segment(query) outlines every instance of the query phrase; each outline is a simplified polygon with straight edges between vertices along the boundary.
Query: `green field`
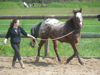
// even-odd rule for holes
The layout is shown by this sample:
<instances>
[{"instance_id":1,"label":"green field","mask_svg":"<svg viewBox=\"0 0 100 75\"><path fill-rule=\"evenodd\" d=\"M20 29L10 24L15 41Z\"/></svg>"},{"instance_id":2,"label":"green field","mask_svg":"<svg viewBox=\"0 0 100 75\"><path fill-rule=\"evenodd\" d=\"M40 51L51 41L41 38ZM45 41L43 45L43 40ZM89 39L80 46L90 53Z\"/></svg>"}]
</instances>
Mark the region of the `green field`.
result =
<instances>
[{"instance_id":1,"label":"green field","mask_svg":"<svg viewBox=\"0 0 100 75\"><path fill-rule=\"evenodd\" d=\"M68 14L73 15L72 10L77 8L78 9L82 7L83 11L82 10L82 14L100 14L100 1L94 1L96 2L85 3L81 3L81 4L77 2L75 3L71 2L66 4L66 3L63 4L59 3L54 5L54 3L50 4L49 4L47 8L43 7L39 7L39 4L36 5L36 7L26 8L21 5L23 3L17 2L19 3L15 2L13 5L11 2L7 2L7 3L4 2L4 4L8 4L4 6L3 5L2 7L3 3L3 2L0 2L0 15L70 15ZM99 49L100 40L99 38L89 39L84 39L82 38L79 43L78 50L80 54L80 56L100 56L100 47ZM99 22L97 18L95 19L85 19L83 20L84 26L82 29L82 34L100 34L100 20ZM28 38L22 38L20 50L22 56L36 56L37 49L36 45L34 48L30 47L30 40L32 39ZM60 43L59 41L58 47L59 55L62 56L71 56L73 53L72 46L71 48L70 44L64 43ZM27 32L28 33L30 33L30 28L36 23L43 21L42 19L20 19L20 26L24 28ZM0 19L0 34L6 34L7 31L9 27L10 19ZM10 40L9 38L8 43L4 48L2 52L0 52L0 55L6 55L13 56L14 52L12 48L11 49ZM49 54L51 56L55 56L55 53L53 47L52 41L49 41L49 51L50 49ZM0 38L0 49L2 48L3 44L4 38ZM44 54L44 46L43 46L41 52L42 57ZM59 20L64 22L69 19L59 19ZM39 40L36 41L39 43ZM12 6L10 5L12 4Z\"/></svg>"}]
</instances>

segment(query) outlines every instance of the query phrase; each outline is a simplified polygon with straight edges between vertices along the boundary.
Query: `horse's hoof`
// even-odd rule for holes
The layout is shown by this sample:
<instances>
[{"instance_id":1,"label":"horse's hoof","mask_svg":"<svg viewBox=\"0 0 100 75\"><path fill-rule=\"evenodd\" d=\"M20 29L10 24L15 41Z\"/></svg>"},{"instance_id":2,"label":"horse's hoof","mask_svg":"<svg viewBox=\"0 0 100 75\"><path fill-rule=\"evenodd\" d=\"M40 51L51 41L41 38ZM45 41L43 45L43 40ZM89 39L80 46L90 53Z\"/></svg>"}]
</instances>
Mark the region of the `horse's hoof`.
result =
<instances>
[{"instance_id":1,"label":"horse's hoof","mask_svg":"<svg viewBox=\"0 0 100 75\"><path fill-rule=\"evenodd\" d=\"M37 56L35 61L38 62L39 62L39 57Z\"/></svg>"},{"instance_id":2,"label":"horse's hoof","mask_svg":"<svg viewBox=\"0 0 100 75\"><path fill-rule=\"evenodd\" d=\"M85 66L85 63L81 62L79 63L84 66Z\"/></svg>"},{"instance_id":3,"label":"horse's hoof","mask_svg":"<svg viewBox=\"0 0 100 75\"><path fill-rule=\"evenodd\" d=\"M60 62L61 62L61 60L57 60Z\"/></svg>"},{"instance_id":4,"label":"horse's hoof","mask_svg":"<svg viewBox=\"0 0 100 75\"><path fill-rule=\"evenodd\" d=\"M68 64L70 60L69 59L65 62Z\"/></svg>"},{"instance_id":5,"label":"horse's hoof","mask_svg":"<svg viewBox=\"0 0 100 75\"><path fill-rule=\"evenodd\" d=\"M85 66L85 63L83 63L83 66Z\"/></svg>"},{"instance_id":6,"label":"horse's hoof","mask_svg":"<svg viewBox=\"0 0 100 75\"><path fill-rule=\"evenodd\" d=\"M85 66L85 63L80 64L84 66Z\"/></svg>"}]
</instances>

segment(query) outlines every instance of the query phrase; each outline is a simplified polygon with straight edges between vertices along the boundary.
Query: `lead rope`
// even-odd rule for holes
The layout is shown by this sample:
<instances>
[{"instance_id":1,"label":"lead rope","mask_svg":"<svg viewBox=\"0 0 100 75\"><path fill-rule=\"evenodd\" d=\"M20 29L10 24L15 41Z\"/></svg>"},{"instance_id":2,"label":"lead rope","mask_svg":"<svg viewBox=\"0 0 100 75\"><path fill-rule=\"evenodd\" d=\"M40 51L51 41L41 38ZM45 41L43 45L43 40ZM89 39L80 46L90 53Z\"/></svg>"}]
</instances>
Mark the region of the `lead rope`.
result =
<instances>
[{"instance_id":1,"label":"lead rope","mask_svg":"<svg viewBox=\"0 0 100 75\"><path fill-rule=\"evenodd\" d=\"M2 51L5 45L1 48L0 53Z\"/></svg>"},{"instance_id":2,"label":"lead rope","mask_svg":"<svg viewBox=\"0 0 100 75\"><path fill-rule=\"evenodd\" d=\"M69 33L63 36L57 38L51 39L41 39L37 38L37 39L42 40L55 40L60 39L69 35L73 33L75 30L74 30Z\"/></svg>"}]
</instances>

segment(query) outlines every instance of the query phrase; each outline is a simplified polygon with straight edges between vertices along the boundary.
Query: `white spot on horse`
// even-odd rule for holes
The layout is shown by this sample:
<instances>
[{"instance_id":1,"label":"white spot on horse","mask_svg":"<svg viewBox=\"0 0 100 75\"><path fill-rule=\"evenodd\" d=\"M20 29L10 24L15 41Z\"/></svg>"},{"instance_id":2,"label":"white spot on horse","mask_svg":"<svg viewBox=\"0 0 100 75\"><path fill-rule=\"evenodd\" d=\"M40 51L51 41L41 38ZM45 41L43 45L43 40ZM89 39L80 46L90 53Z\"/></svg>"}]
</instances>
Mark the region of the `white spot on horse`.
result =
<instances>
[{"instance_id":1,"label":"white spot on horse","mask_svg":"<svg viewBox=\"0 0 100 75\"><path fill-rule=\"evenodd\" d=\"M42 23L40 29L42 33L45 33L46 30L43 29L47 29L47 27L51 26L49 27L54 28L54 26L57 26L59 24L56 24L60 22L56 19L53 19L49 18L47 19L43 22Z\"/></svg>"},{"instance_id":2,"label":"white spot on horse","mask_svg":"<svg viewBox=\"0 0 100 75\"><path fill-rule=\"evenodd\" d=\"M58 20L54 19L46 19L50 21L47 22L52 25L54 25L59 22Z\"/></svg>"},{"instance_id":3,"label":"white spot on horse","mask_svg":"<svg viewBox=\"0 0 100 75\"><path fill-rule=\"evenodd\" d=\"M77 14L76 12L76 18L77 16L80 20L80 24L82 25L82 15L79 11Z\"/></svg>"}]
</instances>

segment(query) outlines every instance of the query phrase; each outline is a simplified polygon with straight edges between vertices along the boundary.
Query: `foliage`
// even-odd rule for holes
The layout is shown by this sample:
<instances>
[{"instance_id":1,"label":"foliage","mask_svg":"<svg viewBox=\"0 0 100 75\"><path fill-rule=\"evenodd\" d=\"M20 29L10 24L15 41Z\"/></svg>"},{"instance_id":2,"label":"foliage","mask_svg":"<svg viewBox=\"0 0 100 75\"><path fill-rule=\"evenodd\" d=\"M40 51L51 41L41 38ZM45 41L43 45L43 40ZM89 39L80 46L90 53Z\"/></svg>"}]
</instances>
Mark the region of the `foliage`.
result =
<instances>
[{"instance_id":1,"label":"foliage","mask_svg":"<svg viewBox=\"0 0 100 75\"><path fill-rule=\"evenodd\" d=\"M21 2L34 3L47 3L45 4L49 3L56 2L62 3L67 2L87 2L96 1L100 1L98 0L0 0L2 2L10 1L15 2Z\"/></svg>"},{"instance_id":2,"label":"foliage","mask_svg":"<svg viewBox=\"0 0 100 75\"><path fill-rule=\"evenodd\" d=\"M24 8L24 6L22 2L0 2L0 9L15 9L20 8Z\"/></svg>"},{"instance_id":3,"label":"foliage","mask_svg":"<svg viewBox=\"0 0 100 75\"><path fill-rule=\"evenodd\" d=\"M100 1L93 1L91 2L73 2L61 3L54 3L48 4L48 7L62 7L71 8L75 7L78 8L78 7L82 8L85 7L83 8L92 7L100 7Z\"/></svg>"},{"instance_id":4,"label":"foliage","mask_svg":"<svg viewBox=\"0 0 100 75\"><path fill-rule=\"evenodd\" d=\"M89 2L70 2L60 3L56 3L54 2L50 4L49 5L48 3L46 8L50 8L51 7L56 8L60 8L58 7L63 8L74 8L72 7L78 8L82 8L95 7L100 7L100 1L93 1ZM24 8L24 6L22 2L0 2L0 9L13 9ZM31 7L32 8L42 7L41 6L41 4L37 3L36 2L35 7ZM32 6L32 2L31 5Z\"/></svg>"}]
</instances>

